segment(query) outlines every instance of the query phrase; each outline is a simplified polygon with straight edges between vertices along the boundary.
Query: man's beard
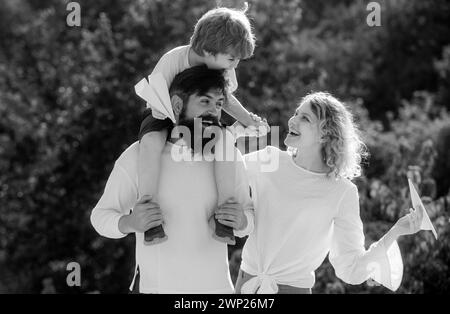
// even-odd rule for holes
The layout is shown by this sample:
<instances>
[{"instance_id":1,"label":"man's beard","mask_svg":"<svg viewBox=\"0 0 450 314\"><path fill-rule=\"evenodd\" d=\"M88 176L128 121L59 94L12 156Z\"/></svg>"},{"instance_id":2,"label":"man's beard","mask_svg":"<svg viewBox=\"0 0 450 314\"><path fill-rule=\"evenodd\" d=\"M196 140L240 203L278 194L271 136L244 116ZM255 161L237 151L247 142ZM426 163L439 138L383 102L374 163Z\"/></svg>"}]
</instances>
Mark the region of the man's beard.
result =
<instances>
[{"instance_id":1,"label":"man's beard","mask_svg":"<svg viewBox=\"0 0 450 314\"><path fill-rule=\"evenodd\" d=\"M192 119L184 117L186 115L180 115L180 119L178 123L179 126L183 126L187 128L191 137L190 140L186 138L183 138L186 143L190 144L193 154L197 154L198 153L203 154L204 149L207 144L212 141L217 141L216 136L214 132L207 132L205 137L205 131L209 128L223 128L217 116L209 114L203 115ZM211 149L211 152L214 153L214 145ZM198 138L201 137L201 140Z\"/></svg>"}]
</instances>

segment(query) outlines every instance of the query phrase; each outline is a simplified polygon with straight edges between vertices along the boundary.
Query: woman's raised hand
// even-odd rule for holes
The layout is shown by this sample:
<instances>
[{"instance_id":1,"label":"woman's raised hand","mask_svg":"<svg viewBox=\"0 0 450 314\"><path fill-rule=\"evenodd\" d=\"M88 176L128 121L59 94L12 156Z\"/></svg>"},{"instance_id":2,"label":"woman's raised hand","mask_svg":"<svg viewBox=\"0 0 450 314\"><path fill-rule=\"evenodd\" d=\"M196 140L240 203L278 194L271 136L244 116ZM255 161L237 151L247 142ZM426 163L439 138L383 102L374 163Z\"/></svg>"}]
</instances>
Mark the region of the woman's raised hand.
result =
<instances>
[{"instance_id":1,"label":"woman's raised hand","mask_svg":"<svg viewBox=\"0 0 450 314\"><path fill-rule=\"evenodd\" d=\"M410 209L410 213L402 217L396 222L395 227L398 234L399 235L407 235L414 234L421 230L420 228L421 226L423 215L422 209Z\"/></svg>"}]
</instances>

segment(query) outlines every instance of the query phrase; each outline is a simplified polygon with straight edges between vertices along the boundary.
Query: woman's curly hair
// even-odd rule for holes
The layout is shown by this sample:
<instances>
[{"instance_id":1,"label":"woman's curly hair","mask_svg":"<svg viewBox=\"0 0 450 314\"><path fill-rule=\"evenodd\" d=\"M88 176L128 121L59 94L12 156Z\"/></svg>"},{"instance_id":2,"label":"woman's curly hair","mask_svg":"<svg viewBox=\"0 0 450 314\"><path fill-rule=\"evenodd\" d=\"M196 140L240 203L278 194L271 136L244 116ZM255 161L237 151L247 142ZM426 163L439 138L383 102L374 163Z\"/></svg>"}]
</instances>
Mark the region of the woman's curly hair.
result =
<instances>
[{"instance_id":1,"label":"woman's curly hair","mask_svg":"<svg viewBox=\"0 0 450 314\"><path fill-rule=\"evenodd\" d=\"M325 92L316 92L307 95L302 99L300 105L310 103L312 112L315 114L319 121L319 126L321 134L322 146L322 157L324 162L331 169L328 173L329 176L333 175L338 178L341 177L352 179L361 175L361 162L368 155L366 147L360 137L351 112L347 109L343 103L330 94Z\"/></svg>"}]
</instances>

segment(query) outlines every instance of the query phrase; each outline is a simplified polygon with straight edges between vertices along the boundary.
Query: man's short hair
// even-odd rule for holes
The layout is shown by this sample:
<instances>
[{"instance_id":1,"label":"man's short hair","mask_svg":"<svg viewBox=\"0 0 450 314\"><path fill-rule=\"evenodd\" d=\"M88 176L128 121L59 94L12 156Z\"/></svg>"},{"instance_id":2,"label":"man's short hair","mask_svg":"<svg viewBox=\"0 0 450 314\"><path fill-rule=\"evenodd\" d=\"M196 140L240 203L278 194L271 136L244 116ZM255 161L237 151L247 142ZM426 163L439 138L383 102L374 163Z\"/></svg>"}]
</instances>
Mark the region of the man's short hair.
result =
<instances>
[{"instance_id":1,"label":"man's short hair","mask_svg":"<svg viewBox=\"0 0 450 314\"><path fill-rule=\"evenodd\" d=\"M180 117L185 113L187 104L190 96L195 94L202 95L212 90L218 90L223 92L226 102L227 100L227 95L228 83L224 76L224 70L218 70L208 69L206 65L200 65L185 70L176 75L169 89L170 97L177 95L183 100L183 108ZM168 118L161 120L152 117L152 109L146 109L143 114L141 125L138 137L140 142L144 135L153 131L160 131L164 129L169 130L168 135L169 136L173 127L172 121Z\"/></svg>"},{"instance_id":2,"label":"man's short hair","mask_svg":"<svg viewBox=\"0 0 450 314\"><path fill-rule=\"evenodd\" d=\"M183 100L185 106L190 96L195 94L199 95L203 95L212 90L220 90L226 98L228 87L228 81L225 79L223 70L210 69L205 65L201 65L199 66L192 67L183 71L176 75L170 86L169 91L170 96L177 95Z\"/></svg>"},{"instance_id":3,"label":"man's short hair","mask_svg":"<svg viewBox=\"0 0 450 314\"><path fill-rule=\"evenodd\" d=\"M194 32L190 40L190 45L196 53L202 56L204 55L203 51L207 51L215 55L219 53L228 54L240 59L246 59L252 56L255 48L255 37L252 31L251 25L246 13L248 6L247 4L243 9L239 10L221 7L211 10L206 13L200 18L195 26Z\"/></svg>"}]
</instances>

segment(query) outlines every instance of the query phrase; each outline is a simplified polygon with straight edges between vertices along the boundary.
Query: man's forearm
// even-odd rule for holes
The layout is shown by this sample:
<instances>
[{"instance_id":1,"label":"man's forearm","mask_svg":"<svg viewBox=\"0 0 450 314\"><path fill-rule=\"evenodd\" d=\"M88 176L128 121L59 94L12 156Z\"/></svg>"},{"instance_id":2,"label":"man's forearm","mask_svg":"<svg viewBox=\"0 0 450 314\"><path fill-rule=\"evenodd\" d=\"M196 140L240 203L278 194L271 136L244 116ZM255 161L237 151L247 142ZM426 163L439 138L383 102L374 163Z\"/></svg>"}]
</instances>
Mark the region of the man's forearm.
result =
<instances>
[{"instance_id":1,"label":"man's forearm","mask_svg":"<svg viewBox=\"0 0 450 314\"><path fill-rule=\"evenodd\" d=\"M121 231L119 227L119 223L123 216L123 214L116 210L110 208L102 207L96 207L92 212L90 217L92 225L97 232L104 237L116 239L124 237L127 234Z\"/></svg>"},{"instance_id":2,"label":"man's forearm","mask_svg":"<svg viewBox=\"0 0 450 314\"><path fill-rule=\"evenodd\" d=\"M119 220L118 225L119 231L125 234L133 233L133 231L131 227L130 228L129 219L129 215L123 215Z\"/></svg>"}]
</instances>

